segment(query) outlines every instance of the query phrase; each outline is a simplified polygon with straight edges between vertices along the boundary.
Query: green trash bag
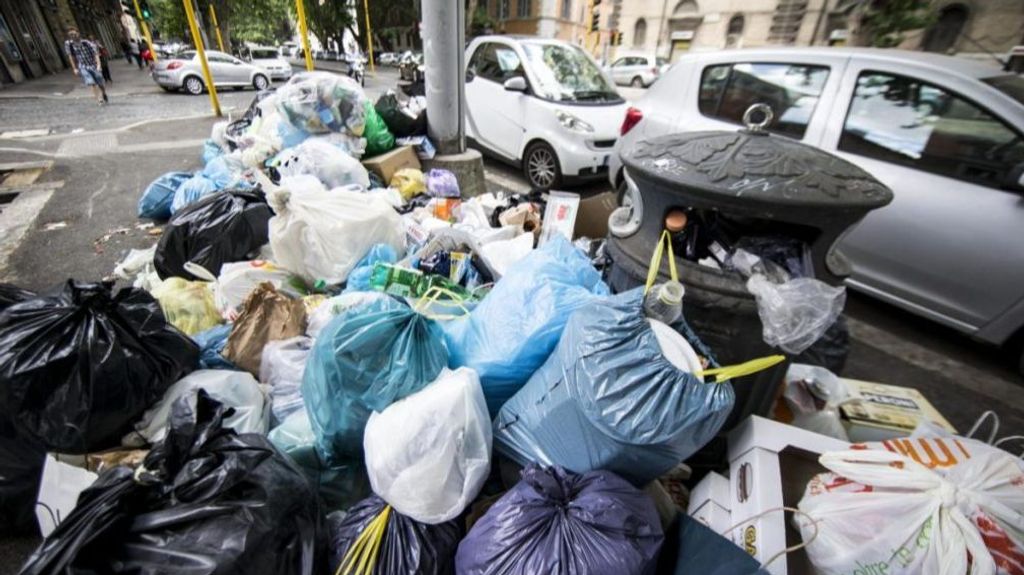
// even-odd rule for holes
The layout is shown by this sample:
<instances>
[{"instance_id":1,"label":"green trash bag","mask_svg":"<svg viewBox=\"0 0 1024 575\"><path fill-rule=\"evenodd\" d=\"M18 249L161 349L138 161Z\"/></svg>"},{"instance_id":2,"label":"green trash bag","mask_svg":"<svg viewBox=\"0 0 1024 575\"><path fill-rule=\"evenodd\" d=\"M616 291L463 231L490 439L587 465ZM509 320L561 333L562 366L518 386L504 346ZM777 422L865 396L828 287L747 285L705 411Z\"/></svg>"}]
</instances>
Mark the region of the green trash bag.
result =
<instances>
[{"instance_id":1,"label":"green trash bag","mask_svg":"<svg viewBox=\"0 0 1024 575\"><path fill-rule=\"evenodd\" d=\"M375 156L389 151L395 146L395 140L393 135L389 130L387 125L368 99L365 103L365 125L363 136L367 141L365 156L370 157Z\"/></svg>"}]
</instances>

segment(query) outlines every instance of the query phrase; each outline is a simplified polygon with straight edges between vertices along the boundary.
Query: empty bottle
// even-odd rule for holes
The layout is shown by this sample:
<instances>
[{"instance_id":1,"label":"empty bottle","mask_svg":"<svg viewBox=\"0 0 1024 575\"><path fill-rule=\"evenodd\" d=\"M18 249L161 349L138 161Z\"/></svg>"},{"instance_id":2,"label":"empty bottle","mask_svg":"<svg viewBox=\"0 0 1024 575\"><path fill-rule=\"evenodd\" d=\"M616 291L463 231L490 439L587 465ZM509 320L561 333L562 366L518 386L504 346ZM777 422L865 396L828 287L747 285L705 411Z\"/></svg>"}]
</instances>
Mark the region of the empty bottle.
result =
<instances>
[{"instance_id":1,"label":"empty bottle","mask_svg":"<svg viewBox=\"0 0 1024 575\"><path fill-rule=\"evenodd\" d=\"M658 320L670 326L682 316L682 301L685 290L681 282L670 280L665 283L654 285L645 297L644 308L646 317Z\"/></svg>"}]
</instances>

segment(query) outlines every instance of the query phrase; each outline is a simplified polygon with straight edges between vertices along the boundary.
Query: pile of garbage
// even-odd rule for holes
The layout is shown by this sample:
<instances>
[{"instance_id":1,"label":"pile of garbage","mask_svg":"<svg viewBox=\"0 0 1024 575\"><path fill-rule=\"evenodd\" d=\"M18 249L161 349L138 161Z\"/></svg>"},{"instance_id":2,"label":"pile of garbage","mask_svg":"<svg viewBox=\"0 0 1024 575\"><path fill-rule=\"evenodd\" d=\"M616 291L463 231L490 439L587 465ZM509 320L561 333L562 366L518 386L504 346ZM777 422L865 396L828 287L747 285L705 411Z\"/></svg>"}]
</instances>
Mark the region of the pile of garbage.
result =
<instances>
[{"instance_id":1,"label":"pile of garbage","mask_svg":"<svg viewBox=\"0 0 1024 575\"><path fill-rule=\"evenodd\" d=\"M0 529L11 533L41 531L45 539L20 572L339 573L343 574L732 573L779 572L774 548L742 526L738 538L705 510L735 509L730 523L767 521L774 499L765 495L757 508L730 504L729 481L753 490L772 469L769 447L737 438L724 494L697 508L700 484L688 503L679 465L719 434L736 401L730 380L773 364L780 356L724 367L687 325L679 280L656 284L657 258L648 285L613 295L593 260L600 242L572 241L581 198L572 194L464 197L452 172L420 169L419 159L430 152L421 103L388 93L373 107L353 81L329 74L307 73L258 98L241 120L218 125L203 151L207 166L197 174L167 173L143 191L139 215L169 219L156 246L130 252L114 272L126 287L71 281L43 294L0 285ZM920 545L905 565L968 565L1007 568L1024 553L1024 483L1020 463L987 451L960 470L932 472L872 447L823 457L796 522L778 528L784 557L787 528L804 534L807 556L826 572L850 572L853 558L874 554L871 522L893 517L870 514L904 491L918 533L891 532ZM845 521L831 519L857 498L866 502ZM832 490L845 476L864 488ZM930 540L920 533L933 528L944 536ZM395 149L396 134L412 141Z\"/></svg>"}]
</instances>

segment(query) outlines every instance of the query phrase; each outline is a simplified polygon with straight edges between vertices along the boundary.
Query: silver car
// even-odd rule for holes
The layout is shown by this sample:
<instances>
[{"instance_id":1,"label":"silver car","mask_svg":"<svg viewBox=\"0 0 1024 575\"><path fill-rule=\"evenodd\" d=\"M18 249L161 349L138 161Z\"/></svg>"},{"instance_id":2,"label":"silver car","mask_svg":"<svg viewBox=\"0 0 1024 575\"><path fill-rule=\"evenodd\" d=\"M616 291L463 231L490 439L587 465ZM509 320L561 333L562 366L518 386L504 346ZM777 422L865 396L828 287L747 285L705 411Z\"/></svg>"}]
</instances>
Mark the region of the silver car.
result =
<instances>
[{"instance_id":1,"label":"silver car","mask_svg":"<svg viewBox=\"0 0 1024 575\"><path fill-rule=\"evenodd\" d=\"M204 93L205 84L199 59L195 51L188 50L180 53L173 57L159 60L155 65L152 76L155 82L167 91L183 89L190 94L197 95ZM258 90L264 90L270 88L271 82L268 72L261 67L246 63L239 59L222 52L207 50L206 54L211 74L216 87L253 87Z\"/></svg>"},{"instance_id":2,"label":"silver car","mask_svg":"<svg viewBox=\"0 0 1024 575\"><path fill-rule=\"evenodd\" d=\"M626 55L616 59L611 65L606 67L606 71L617 85L628 85L635 88L643 88L651 86L670 66L666 59L649 55Z\"/></svg>"},{"instance_id":3,"label":"silver car","mask_svg":"<svg viewBox=\"0 0 1024 575\"><path fill-rule=\"evenodd\" d=\"M293 72L292 66L281 56L276 48L260 47L255 48L247 48L243 53L245 60L254 65L266 70L272 80L281 80L286 81L292 76Z\"/></svg>"},{"instance_id":4,"label":"silver car","mask_svg":"<svg viewBox=\"0 0 1024 575\"><path fill-rule=\"evenodd\" d=\"M1024 78L985 62L922 52L857 48L772 48L697 53L683 56L626 114L615 150L627 149L641 140L680 131L737 130L744 111L755 102L772 106L775 119L768 130L829 151L867 170L893 190L894 202L871 213L836 245L853 266L848 286L968 334L981 341L1002 346L1024 335L1024 118ZM609 163L609 176L616 187L623 181L621 160L616 152Z\"/></svg>"}]
</instances>

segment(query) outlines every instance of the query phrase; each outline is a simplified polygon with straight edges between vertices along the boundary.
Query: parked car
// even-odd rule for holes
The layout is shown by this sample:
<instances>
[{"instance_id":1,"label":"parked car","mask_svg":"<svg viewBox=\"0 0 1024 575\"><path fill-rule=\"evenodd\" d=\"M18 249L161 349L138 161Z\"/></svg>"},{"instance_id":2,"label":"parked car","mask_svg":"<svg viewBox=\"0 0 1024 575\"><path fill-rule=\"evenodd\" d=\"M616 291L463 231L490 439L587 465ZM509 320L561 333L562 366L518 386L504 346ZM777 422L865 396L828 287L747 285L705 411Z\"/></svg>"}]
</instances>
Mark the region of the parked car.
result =
<instances>
[{"instance_id":1,"label":"parked car","mask_svg":"<svg viewBox=\"0 0 1024 575\"><path fill-rule=\"evenodd\" d=\"M408 56L404 56L399 66L400 75L400 79L415 82L422 81L424 72L423 57L422 53L413 53L409 52Z\"/></svg>"},{"instance_id":2,"label":"parked car","mask_svg":"<svg viewBox=\"0 0 1024 575\"><path fill-rule=\"evenodd\" d=\"M605 69L617 85L628 85L635 88L642 88L651 86L670 66L666 59L652 55L626 55L616 59L612 64Z\"/></svg>"},{"instance_id":3,"label":"parked car","mask_svg":"<svg viewBox=\"0 0 1024 575\"><path fill-rule=\"evenodd\" d=\"M1024 78L981 62L922 52L847 48L726 50L685 56L626 112L608 178L620 188L623 179L619 152L644 139L680 131L735 130L749 105L762 102L773 108L775 120L767 128L779 136L793 138L835 154L865 169L892 189L894 202L869 214L836 245L853 266L848 286L992 344L1006 344L1024 333L1024 165Z\"/></svg>"},{"instance_id":4,"label":"parked car","mask_svg":"<svg viewBox=\"0 0 1024 575\"><path fill-rule=\"evenodd\" d=\"M467 67L465 88L467 136L477 145L498 158L520 165L532 187L547 189L575 180L603 177L605 173L627 105L591 57L579 47L562 41L508 36L483 36L473 40L466 52Z\"/></svg>"},{"instance_id":5,"label":"parked car","mask_svg":"<svg viewBox=\"0 0 1024 575\"><path fill-rule=\"evenodd\" d=\"M206 88L200 62L195 51L189 50L180 53L171 58L162 59L155 63L152 75L155 82L167 91L182 89L191 94L196 95L202 94ZM251 86L258 90L266 90L271 84L269 74L265 69L255 65L246 63L239 59L222 52L207 50L206 55L211 74L216 87L244 87Z\"/></svg>"},{"instance_id":6,"label":"parked car","mask_svg":"<svg viewBox=\"0 0 1024 575\"><path fill-rule=\"evenodd\" d=\"M269 47L243 48L244 59L250 63L265 69L273 80L287 80L292 76L293 72L292 66L281 56L276 48Z\"/></svg>"},{"instance_id":7,"label":"parked car","mask_svg":"<svg viewBox=\"0 0 1024 575\"><path fill-rule=\"evenodd\" d=\"M380 56L376 63L382 66L389 66L394 64L396 60L396 54L391 52L383 52Z\"/></svg>"}]
</instances>

